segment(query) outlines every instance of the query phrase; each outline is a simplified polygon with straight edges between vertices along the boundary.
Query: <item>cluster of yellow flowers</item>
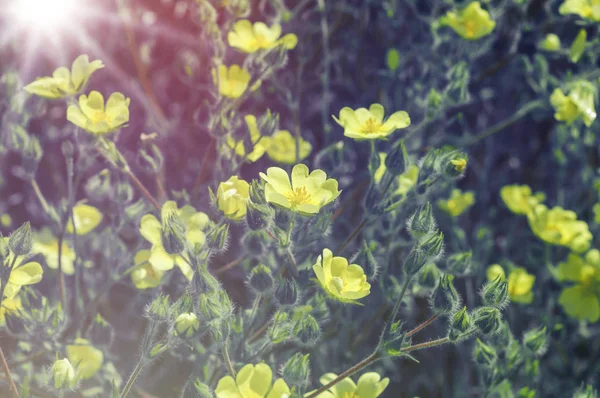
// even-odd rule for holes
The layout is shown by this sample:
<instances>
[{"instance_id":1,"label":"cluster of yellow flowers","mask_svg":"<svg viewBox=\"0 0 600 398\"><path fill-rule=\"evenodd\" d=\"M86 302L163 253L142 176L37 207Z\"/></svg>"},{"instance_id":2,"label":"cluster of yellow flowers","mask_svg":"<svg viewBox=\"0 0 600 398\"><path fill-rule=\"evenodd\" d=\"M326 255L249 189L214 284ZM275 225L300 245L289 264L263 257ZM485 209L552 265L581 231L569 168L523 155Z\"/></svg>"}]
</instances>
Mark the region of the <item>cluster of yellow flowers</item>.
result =
<instances>
[{"instance_id":1,"label":"cluster of yellow flowers","mask_svg":"<svg viewBox=\"0 0 600 398\"><path fill-rule=\"evenodd\" d=\"M97 91L91 91L89 95L84 94L80 96L77 103L70 104L67 109L67 120L86 131L95 135L101 135L118 130L129 122L129 109L130 99L118 92L112 93L105 104L103 95ZM71 72L63 66L55 70L52 77L42 77L27 85L24 89L28 92L48 99L71 98L83 91L91 76L95 71L104 67L102 61L98 60L90 62L88 55L81 55L73 62Z\"/></svg>"},{"instance_id":2,"label":"cluster of yellow flowers","mask_svg":"<svg viewBox=\"0 0 600 398\"><path fill-rule=\"evenodd\" d=\"M267 364L260 363L255 365L247 364L240 370L235 379L230 376L224 376L218 383L215 393L217 398L286 398L291 396L291 390L285 381L279 377L273 384L273 372ZM380 375L374 372L367 372L360 376L356 384L349 376L333 386L328 390L318 395L318 398L376 398L382 394L389 384L389 378L381 379ZM327 373L320 378L320 382L325 385L338 377L335 373Z\"/></svg>"}]
</instances>

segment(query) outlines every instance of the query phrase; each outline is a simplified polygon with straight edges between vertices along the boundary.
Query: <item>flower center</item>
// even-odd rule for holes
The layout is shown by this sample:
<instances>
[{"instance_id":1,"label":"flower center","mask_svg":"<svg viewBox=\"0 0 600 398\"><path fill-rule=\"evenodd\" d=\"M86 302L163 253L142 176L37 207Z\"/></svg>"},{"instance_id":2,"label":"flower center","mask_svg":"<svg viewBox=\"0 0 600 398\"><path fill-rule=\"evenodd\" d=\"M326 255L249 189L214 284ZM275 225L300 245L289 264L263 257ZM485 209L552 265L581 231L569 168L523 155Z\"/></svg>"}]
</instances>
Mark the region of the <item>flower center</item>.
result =
<instances>
[{"instance_id":1,"label":"flower center","mask_svg":"<svg viewBox=\"0 0 600 398\"><path fill-rule=\"evenodd\" d=\"M112 121L110 117L103 111L97 111L91 116L90 120L91 120L93 124L98 124L102 122L105 122L110 125Z\"/></svg>"},{"instance_id":2,"label":"flower center","mask_svg":"<svg viewBox=\"0 0 600 398\"><path fill-rule=\"evenodd\" d=\"M292 206L297 206L302 204L306 204L310 203L311 195L307 191L305 186L302 186L289 191L285 195L290 202Z\"/></svg>"},{"instance_id":3,"label":"flower center","mask_svg":"<svg viewBox=\"0 0 600 398\"><path fill-rule=\"evenodd\" d=\"M268 48L270 43L269 42L265 36L261 34L255 34L254 39L254 44L259 48Z\"/></svg>"},{"instance_id":4,"label":"flower center","mask_svg":"<svg viewBox=\"0 0 600 398\"><path fill-rule=\"evenodd\" d=\"M475 23L473 21L469 20L468 20L464 22L464 24L465 30L468 37L474 37L475 35L476 28L477 28Z\"/></svg>"},{"instance_id":5,"label":"flower center","mask_svg":"<svg viewBox=\"0 0 600 398\"><path fill-rule=\"evenodd\" d=\"M345 392L342 397L343 398L359 398L357 394L354 392Z\"/></svg>"},{"instance_id":6,"label":"flower center","mask_svg":"<svg viewBox=\"0 0 600 398\"><path fill-rule=\"evenodd\" d=\"M372 117L367 120L363 126L361 126L361 133L366 134L373 134L378 133L382 126L381 122L376 120L376 119Z\"/></svg>"}]
</instances>

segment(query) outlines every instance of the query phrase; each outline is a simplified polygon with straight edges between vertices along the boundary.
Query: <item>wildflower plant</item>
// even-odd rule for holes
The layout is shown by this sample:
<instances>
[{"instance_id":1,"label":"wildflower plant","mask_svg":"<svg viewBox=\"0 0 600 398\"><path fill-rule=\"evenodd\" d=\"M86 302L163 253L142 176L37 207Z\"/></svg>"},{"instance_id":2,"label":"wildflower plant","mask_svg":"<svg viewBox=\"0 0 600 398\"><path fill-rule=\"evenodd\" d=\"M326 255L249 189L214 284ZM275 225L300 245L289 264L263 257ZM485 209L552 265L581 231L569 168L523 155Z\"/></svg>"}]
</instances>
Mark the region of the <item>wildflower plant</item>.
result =
<instances>
[{"instance_id":1,"label":"wildflower plant","mask_svg":"<svg viewBox=\"0 0 600 398\"><path fill-rule=\"evenodd\" d=\"M599 380L600 256L598 251L600 184L596 110L600 73L596 62L598 7L595 0L507 1L290 1L200 0L174 3L130 1L108 5L106 10L82 3L80 16L62 24L78 31L75 41L59 25L41 35L42 23L21 26L14 7L0 17L0 223L0 397L67 397L366 398L412 396L554 396L593 397ZM31 29L39 35L29 45L57 44L62 50L40 62L41 47L30 51L18 35Z\"/></svg>"}]
</instances>

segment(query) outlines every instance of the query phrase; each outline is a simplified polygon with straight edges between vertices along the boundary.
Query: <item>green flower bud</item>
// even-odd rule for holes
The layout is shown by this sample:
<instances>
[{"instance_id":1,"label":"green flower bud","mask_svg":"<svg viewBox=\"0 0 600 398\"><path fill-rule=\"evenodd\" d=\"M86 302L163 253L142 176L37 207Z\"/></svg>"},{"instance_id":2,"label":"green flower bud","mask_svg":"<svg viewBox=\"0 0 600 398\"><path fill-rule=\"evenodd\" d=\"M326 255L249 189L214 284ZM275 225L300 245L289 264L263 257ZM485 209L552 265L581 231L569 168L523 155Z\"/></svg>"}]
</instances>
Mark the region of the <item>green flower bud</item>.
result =
<instances>
[{"instance_id":1,"label":"green flower bud","mask_svg":"<svg viewBox=\"0 0 600 398\"><path fill-rule=\"evenodd\" d=\"M409 165L409 160L406 148L404 144L404 140L399 140L399 141L385 158L385 164L387 171L396 176L401 174L405 172Z\"/></svg>"},{"instance_id":2,"label":"green flower bud","mask_svg":"<svg viewBox=\"0 0 600 398\"><path fill-rule=\"evenodd\" d=\"M432 289L436 287L440 278L440 271L434 263L430 263L425 266L420 274L418 279L419 285L423 287Z\"/></svg>"},{"instance_id":3,"label":"green flower bud","mask_svg":"<svg viewBox=\"0 0 600 398\"><path fill-rule=\"evenodd\" d=\"M505 307L509 303L508 294L507 283L505 279L498 275L493 281L486 283L483 287L481 292L481 296L483 300L484 305L501 309Z\"/></svg>"},{"instance_id":4,"label":"green flower bud","mask_svg":"<svg viewBox=\"0 0 600 398\"><path fill-rule=\"evenodd\" d=\"M291 331L289 319L289 315L283 311L277 311L273 316L272 322L270 326L267 330L267 336L273 344L277 344L283 342L291 337Z\"/></svg>"},{"instance_id":5,"label":"green flower bud","mask_svg":"<svg viewBox=\"0 0 600 398\"><path fill-rule=\"evenodd\" d=\"M211 388L207 385L203 383L198 379L197 378L193 385L194 389L197 394L196 397L199 398L214 398L214 393Z\"/></svg>"},{"instance_id":6,"label":"green flower bud","mask_svg":"<svg viewBox=\"0 0 600 398\"><path fill-rule=\"evenodd\" d=\"M416 239L421 238L433 232L436 228L436 223L435 219L433 215L431 204L427 201L425 204L421 205L413 215L409 219L407 223L407 227L410 234Z\"/></svg>"},{"instance_id":7,"label":"green flower bud","mask_svg":"<svg viewBox=\"0 0 600 398\"><path fill-rule=\"evenodd\" d=\"M470 315L467 310L466 306L459 310L453 315L450 320L450 339L454 341L461 335L469 331L473 327L473 322Z\"/></svg>"},{"instance_id":8,"label":"green flower bud","mask_svg":"<svg viewBox=\"0 0 600 398\"><path fill-rule=\"evenodd\" d=\"M78 380L76 375L75 370L72 365L67 358L63 358L65 359L55 361L52 367L52 374L53 384L56 389L73 389L77 384Z\"/></svg>"},{"instance_id":9,"label":"green flower bud","mask_svg":"<svg viewBox=\"0 0 600 398\"><path fill-rule=\"evenodd\" d=\"M417 274L423 267L428 262L425 254L420 250L412 250L408 257L406 259L404 263L404 268L406 273L409 277Z\"/></svg>"},{"instance_id":10,"label":"green flower bud","mask_svg":"<svg viewBox=\"0 0 600 398\"><path fill-rule=\"evenodd\" d=\"M506 359L506 366L508 370L515 369L520 365L521 365L524 359L523 350L520 344L516 340L512 340L509 344L505 351Z\"/></svg>"},{"instance_id":11,"label":"green flower bud","mask_svg":"<svg viewBox=\"0 0 600 398\"><path fill-rule=\"evenodd\" d=\"M534 355L539 357L545 353L547 349L548 337L546 331L546 326L534 329L525 332L523 339L523 344L529 352L530 351Z\"/></svg>"},{"instance_id":12,"label":"green flower bud","mask_svg":"<svg viewBox=\"0 0 600 398\"><path fill-rule=\"evenodd\" d=\"M178 316L175 321L175 331L176 335L185 338L189 338L193 336L198 331L200 326L199 321L195 313L183 313Z\"/></svg>"},{"instance_id":13,"label":"green flower bud","mask_svg":"<svg viewBox=\"0 0 600 398\"><path fill-rule=\"evenodd\" d=\"M474 323L476 327L480 329L483 334L488 334L496 332L500 328L501 324L501 313L497 308L493 307L483 307L478 309L474 315Z\"/></svg>"},{"instance_id":14,"label":"green flower bud","mask_svg":"<svg viewBox=\"0 0 600 398\"><path fill-rule=\"evenodd\" d=\"M277 208L275 211L274 219L275 225L279 228L284 231L288 230L292 219L292 215L290 211L288 210Z\"/></svg>"},{"instance_id":15,"label":"green flower bud","mask_svg":"<svg viewBox=\"0 0 600 398\"><path fill-rule=\"evenodd\" d=\"M495 361L497 356L496 351L493 347L488 345L484 343L477 337L474 349L474 354L475 362L480 365L485 366L491 366Z\"/></svg>"},{"instance_id":16,"label":"green flower bud","mask_svg":"<svg viewBox=\"0 0 600 398\"><path fill-rule=\"evenodd\" d=\"M165 295L161 294L152 301L147 307L145 312L147 317L152 320L160 322L166 321L170 318L171 314L171 308L169 302L169 297Z\"/></svg>"},{"instance_id":17,"label":"green flower bud","mask_svg":"<svg viewBox=\"0 0 600 398\"><path fill-rule=\"evenodd\" d=\"M17 256L28 255L31 251L33 242L32 237L31 227L29 222L26 222L19 228L11 234L9 238L8 245L11 251Z\"/></svg>"},{"instance_id":18,"label":"green flower bud","mask_svg":"<svg viewBox=\"0 0 600 398\"><path fill-rule=\"evenodd\" d=\"M433 312L438 315L447 314L455 312L460 304L460 297L453 285L452 281L454 278L452 275L446 274L440 278L438 286L431 296L429 302Z\"/></svg>"},{"instance_id":19,"label":"green flower bud","mask_svg":"<svg viewBox=\"0 0 600 398\"><path fill-rule=\"evenodd\" d=\"M216 251L222 251L226 250L228 246L229 232L229 224L222 224L211 229L208 233L206 237L206 242L208 247Z\"/></svg>"},{"instance_id":20,"label":"green flower bud","mask_svg":"<svg viewBox=\"0 0 600 398\"><path fill-rule=\"evenodd\" d=\"M442 232L437 231L427 236L419 241L416 249L423 252L427 258L428 262L433 262L437 261L443 252L444 236Z\"/></svg>"},{"instance_id":21,"label":"green flower bud","mask_svg":"<svg viewBox=\"0 0 600 398\"><path fill-rule=\"evenodd\" d=\"M255 205L259 205L266 204L266 202L264 196L264 189L261 185L257 180L252 180L252 181L249 188L249 201Z\"/></svg>"},{"instance_id":22,"label":"green flower bud","mask_svg":"<svg viewBox=\"0 0 600 398\"><path fill-rule=\"evenodd\" d=\"M275 289L273 297L274 297L276 303L281 307L292 307L297 305L299 297L298 292L298 284L293 280L284 279L280 280Z\"/></svg>"},{"instance_id":23,"label":"green flower bud","mask_svg":"<svg viewBox=\"0 0 600 398\"><path fill-rule=\"evenodd\" d=\"M303 317L297 321L293 328L292 332L303 344L308 345L312 345L316 343L321 336L321 332L320 327L316 319L312 315L308 314Z\"/></svg>"},{"instance_id":24,"label":"green flower bud","mask_svg":"<svg viewBox=\"0 0 600 398\"><path fill-rule=\"evenodd\" d=\"M309 354L303 355L300 353L296 353L284 364L282 371L282 375L285 381L291 386L301 388L305 386L308 380L310 364L309 358Z\"/></svg>"},{"instance_id":25,"label":"green flower bud","mask_svg":"<svg viewBox=\"0 0 600 398\"><path fill-rule=\"evenodd\" d=\"M254 231L263 229L267 227L269 218L268 219L268 215L252 202L248 202L247 206L246 217L246 221L249 228Z\"/></svg>"},{"instance_id":26,"label":"green flower bud","mask_svg":"<svg viewBox=\"0 0 600 398\"><path fill-rule=\"evenodd\" d=\"M257 122L258 129L263 136L272 136L279 128L279 114L273 113L268 109L267 112L260 117ZM243 0L247 2L247 0Z\"/></svg>"},{"instance_id":27,"label":"green flower bud","mask_svg":"<svg viewBox=\"0 0 600 398\"><path fill-rule=\"evenodd\" d=\"M449 272L455 275L461 275L466 273L471 265L472 255L472 251L465 252L455 253L449 256L446 262L447 266Z\"/></svg>"},{"instance_id":28,"label":"green flower bud","mask_svg":"<svg viewBox=\"0 0 600 398\"><path fill-rule=\"evenodd\" d=\"M161 242L166 252L170 254L180 254L185 248L186 239L185 236L185 227L179 217L174 212L170 212L162 221L161 236Z\"/></svg>"},{"instance_id":29,"label":"green flower bud","mask_svg":"<svg viewBox=\"0 0 600 398\"><path fill-rule=\"evenodd\" d=\"M270 292L273 286L273 280L271 272L269 268L262 264L260 264L252 269L249 278L248 283L249 285L255 293L261 295Z\"/></svg>"}]
</instances>

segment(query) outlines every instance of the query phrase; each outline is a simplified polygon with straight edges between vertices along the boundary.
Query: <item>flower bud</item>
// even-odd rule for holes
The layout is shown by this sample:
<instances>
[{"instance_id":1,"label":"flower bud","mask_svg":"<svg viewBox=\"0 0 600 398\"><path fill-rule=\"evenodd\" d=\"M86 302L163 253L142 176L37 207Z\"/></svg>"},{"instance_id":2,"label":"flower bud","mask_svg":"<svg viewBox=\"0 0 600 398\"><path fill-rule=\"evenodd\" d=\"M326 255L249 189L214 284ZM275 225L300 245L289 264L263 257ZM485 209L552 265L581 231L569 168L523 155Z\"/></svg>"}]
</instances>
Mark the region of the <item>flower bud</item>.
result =
<instances>
[{"instance_id":1,"label":"flower bud","mask_svg":"<svg viewBox=\"0 0 600 398\"><path fill-rule=\"evenodd\" d=\"M29 222L26 222L19 228L11 234L9 238L8 245L11 251L17 256L28 255L31 251L33 242L32 238L32 234Z\"/></svg>"},{"instance_id":2,"label":"flower bud","mask_svg":"<svg viewBox=\"0 0 600 398\"><path fill-rule=\"evenodd\" d=\"M303 355L301 353L297 353L290 357L283 367L282 372L283 379L290 385L293 387L304 387L308 380L310 363L309 358L309 354Z\"/></svg>"},{"instance_id":3,"label":"flower bud","mask_svg":"<svg viewBox=\"0 0 600 398\"><path fill-rule=\"evenodd\" d=\"M405 145L404 144L404 140L400 140L386 157L385 162L386 169L392 174L396 176L401 174L405 172L409 165L409 160Z\"/></svg>"},{"instance_id":4,"label":"flower bud","mask_svg":"<svg viewBox=\"0 0 600 398\"><path fill-rule=\"evenodd\" d=\"M282 311L277 311L273 316L272 324L270 326L267 330L267 336L273 344L277 344L282 342L286 340L290 337L291 331L290 327L289 316L286 312Z\"/></svg>"},{"instance_id":5,"label":"flower bud","mask_svg":"<svg viewBox=\"0 0 600 398\"><path fill-rule=\"evenodd\" d=\"M260 117L257 124L259 130L263 136L272 136L279 128L279 114L273 113L268 109L267 112Z\"/></svg>"},{"instance_id":6,"label":"flower bud","mask_svg":"<svg viewBox=\"0 0 600 398\"><path fill-rule=\"evenodd\" d=\"M303 344L310 345L316 343L320 337L321 333L320 327L316 319L312 315L308 314L303 317L297 321L293 328L293 333Z\"/></svg>"},{"instance_id":7,"label":"flower bud","mask_svg":"<svg viewBox=\"0 0 600 398\"><path fill-rule=\"evenodd\" d=\"M406 274L410 277L416 275L423 267L427 262L427 258L423 252L419 250L412 250L408 257L406 259L404 263L404 267Z\"/></svg>"},{"instance_id":8,"label":"flower bud","mask_svg":"<svg viewBox=\"0 0 600 398\"><path fill-rule=\"evenodd\" d=\"M545 353L547 348L548 337L546 333L546 326L534 329L525 332L523 339L523 344L529 352L530 351L534 355L539 357Z\"/></svg>"},{"instance_id":9,"label":"flower bud","mask_svg":"<svg viewBox=\"0 0 600 398\"><path fill-rule=\"evenodd\" d=\"M481 292L481 296L485 305L497 308L503 308L509 303L507 284L506 280L499 275L493 281L486 283L483 287Z\"/></svg>"},{"instance_id":10,"label":"flower bud","mask_svg":"<svg viewBox=\"0 0 600 398\"><path fill-rule=\"evenodd\" d=\"M448 272L457 275L461 275L466 273L471 265L472 255L472 251L467 251L465 252L455 253L449 256L446 263L447 264Z\"/></svg>"},{"instance_id":11,"label":"flower bud","mask_svg":"<svg viewBox=\"0 0 600 398\"><path fill-rule=\"evenodd\" d=\"M383 206L383 199L384 199L382 194L379 190L376 184L371 183L366 193L364 201L364 206L367 211L372 214L381 214L384 212L385 206Z\"/></svg>"},{"instance_id":12,"label":"flower bud","mask_svg":"<svg viewBox=\"0 0 600 398\"><path fill-rule=\"evenodd\" d=\"M496 359L496 351L493 347L488 345L484 343L477 337L474 349L474 354L475 362L480 365L485 366L491 366Z\"/></svg>"},{"instance_id":13,"label":"flower bud","mask_svg":"<svg viewBox=\"0 0 600 398\"><path fill-rule=\"evenodd\" d=\"M454 277L449 274L445 274L440 278L438 286L431 296L430 299L430 306L433 312L438 315L447 314L454 312L460 304L460 297L452 283Z\"/></svg>"},{"instance_id":14,"label":"flower bud","mask_svg":"<svg viewBox=\"0 0 600 398\"><path fill-rule=\"evenodd\" d=\"M56 389L72 389L76 386L78 381L75 372L75 370L70 362L67 358L63 358L65 359L55 361L52 367L52 372L53 384Z\"/></svg>"},{"instance_id":15,"label":"flower bud","mask_svg":"<svg viewBox=\"0 0 600 398\"><path fill-rule=\"evenodd\" d=\"M418 244L416 250L422 251L425 255L429 263L437 261L442 254L443 250L444 238L443 232L437 231L422 239Z\"/></svg>"},{"instance_id":16,"label":"flower bud","mask_svg":"<svg viewBox=\"0 0 600 398\"><path fill-rule=\"evenodd\" d=\"M291 306L295 306L298 301L298 287L297 283L293 280L281 279L277 285L274 292L274 297L275 301L278 305L282 307Z\"/></svg>"},{"instance_id":17,"label":"flower bud","mask_svg":"<svg viewBox=\"0 0 600 398\"><path fill-rule=\"evenodd\" d=\"M436 228L436 222L433 213L431 205L428 201L425 204L421 205L413 215L409 219L407 223L407 228L410 234L416 239L421 238L433 232Z\"/></svg>"},{"instance_id":18,"label":"flower bud","mask_svg":"<svg viewBox=\"0 0 600 398\"><path fill-rule=\"evenodd\" d=\"M252 269L250 274L248 283L251 288L256 294L261 295L270 292L273 286L273 280L271 272L269 268L262 264L260 264Z\"/></svg>"},{"instance_id":19,"label":"flower bud","mask_svg":"<svg viewBox=\"0 0 600 398\"><path fill-rule=\"evenodd\" d=\"M501 316L500 312L497 308L493 307L483 307L478 309L474 315L474 323L476 327L480 329L483 334L488 334L492 333L496 331L500 328L501 324Z\"/></svg>"},{"instance_id":20,"label":"flower bud","mask_svg":"<svg viewBox=\"0 0 600 398\"><path fill-rule=\"evenodd\" d=\"M189 338L193 336L199 329L199 321L195 313L183 313L178 316L175 321L175 331L176 335L185 338Z\"/></svg>"},{"instance_id":21,"label":"flower bud","mask_svg":"<svg viewBox=\"0 0 600 398\"><path fill-rule=\"evenodd\" d=\"M275 211L274 220L276 226L281 229L281 230L286 231L289 229L292 217L291 212L288 211L284 209L277 208Z\"/></svg>"},{"instance_id":22,"label":"flower bud","mask_svg":"<svg viewBox=\"0 0 600 398\"><path fill-rule=\"evenodd\" d=\"M264 188L259 184L257 180L252 180L249 190L249 198L250 202L256 205L260 205L266 203L264 196Z\"/></svg>"},{"instance_id":23,"label":"flower bud","mask_svg":"<svg viewBox=\"0 0 600 398\"><path fill-rule=\"evenodd\" d=\"M214 393L211 388L207 385L203 383L198 379L197 378L193 385L194 389L197 394L195 397L200 398L214 398Z\"/></svg>"},{"instance_id":24,"label":"flower bud","mask_svg":"<svg viewBox=\"0 0 600 398\"><path fill-rule=\"evenodd\" d=\"M460 310L453 314L450 320L450 329L448 337L452 341L457 341L462 335L471 330L473 323L470 315L467 310L466 306Z\"/></svg>"},{"instance_id":25,"label":"flower bud","mask_svg":"<svg viewBox=\"0 0 600 398\"><path fill-rule=\"evenodd\" d=\"M208 247L214 250L219 251L226 250L228 245L229 231L229 224L222 224L211 229L208 233L206 237L206 242Z\"/></svg>"},{"instance_id":26,"label":"flower bud","mask_svg":"<svg viewBox=\"0 0 600 398\"><path fill-rule=\"evenodd\" d=\"M461 176L464 172L467 166L468 156L464 153L457 152L450 155L446 164L444 172L448 176L454 178Z\"/></svg>"},{"instance_id":27,"label":"flower bud","mask_svg":"<svg viewBox=\"0 0 600 398\"><path fill-rule=\"evenodd\" d=\"M180 254L185 248L185 244L186 240L185 235L185 228L179 217L173 212L171 212L163 219L161 231L161 238L162 244L166 252L170 254Z\"/></svg>"},{"instance_id":28,"label":"flower bud","mask_svg":"<svg viewBox=\"0 0 600 398\"><path fill-rule=\"evenodd\" d=\"M160 322L167 321L171 315L171 310L168 296L162 294L157 297L147 306L146 311L146 316L151 319Z\"/></svg>"},{"instance_id":29,"label":"flower bud","mask_svg":"<svg viewBox=\"0 0 600 398\"><path fill-rule=\"evenodd\" d=\"M267 227L269 218L267 214L256 205L252 202L249 202L247 207L246 218L246 222L249 228L254 231L263 229Z\"/></svg>"},{"instance_id":30,"label":"flower bud","mask_svg":"<svg viewBox=\"0 0 600 398\"><path fill-rule=\"evenodd\" d=\"M419 276L418 281L420 286L425 288L434 289L437 285L440 278L440 271L438 267L433 263L428 263L423 269Z\"/></svg>"}]
</instances>

